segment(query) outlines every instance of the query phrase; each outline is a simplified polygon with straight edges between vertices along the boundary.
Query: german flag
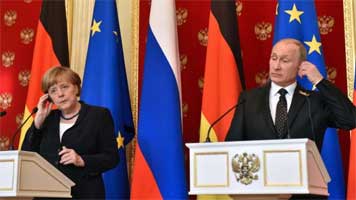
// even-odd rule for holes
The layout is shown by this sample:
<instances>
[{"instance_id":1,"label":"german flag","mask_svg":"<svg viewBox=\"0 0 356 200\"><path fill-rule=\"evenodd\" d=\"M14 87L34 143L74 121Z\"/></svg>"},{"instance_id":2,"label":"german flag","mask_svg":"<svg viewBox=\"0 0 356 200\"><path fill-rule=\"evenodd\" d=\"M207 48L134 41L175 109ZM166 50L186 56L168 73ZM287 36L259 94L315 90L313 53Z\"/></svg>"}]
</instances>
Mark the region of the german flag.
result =
<instances>
[{"instance_id":1,"label":"german flag","mask_svg":"<svg viewBox=\"0 0 356 200\"><path fill-rule=\"evenodd\" d=\"M202 105L200 131L200 142L204 142L206 139L208 130L211 124L230 108L237 104L238 98L240 93L245 87L244 83L243 70L240 46L236 7L235 0L223 0L225 1L212 0L209 20L208 41L205 69ZM211 141L224 141L230 126L234 113L235 112L230 112L211 129L210 136Z\"/></svg>"},{"instance_id":2,"label":"german flag","mask_svg":"<svg viewBox=\"0 0 356 200\"><path fill-rule=\"evenodd\" d=\"M39 98L42 94L41 89L41 79L45 72L50 68L54 66L69 66L69 56L68 49L67 28L65 6L65 2L57 0L56 1L44 0L42 4L41 12L37 30L32 63L31 74L25 107L24 115L23 119L26 119L30 114L32 110L37 104ZM30 119L31 122L27 122L22 129L19 144L19 149L20 149L27 130L30 126L33 120L34 119Z\"/></svg>"}]
</instances>

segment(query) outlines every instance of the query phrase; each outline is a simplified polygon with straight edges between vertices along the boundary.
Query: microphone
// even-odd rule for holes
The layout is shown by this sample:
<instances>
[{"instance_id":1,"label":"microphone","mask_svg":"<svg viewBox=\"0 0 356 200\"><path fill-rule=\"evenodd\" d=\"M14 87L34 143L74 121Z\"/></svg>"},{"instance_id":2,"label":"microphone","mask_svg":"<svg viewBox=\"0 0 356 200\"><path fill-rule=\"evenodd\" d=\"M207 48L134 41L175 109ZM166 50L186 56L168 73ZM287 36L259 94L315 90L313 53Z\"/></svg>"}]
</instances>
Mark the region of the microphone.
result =
<instances>
[{"instance_id":1,"label":"microphone","mask_svg":"<svg viewBox=\"0 0 356 200\"><path fill-rule=\"evenodd\" d=\"M317 140L316 142L316 136L314 128L314 126L311 114L311 103L309 99L309 96L310 94L306 92L300 91L299 92L299 93L305 96L307 102L308 110L308 117L310 122L312 135L313 137L313 139L316 144Z\"/></svg>"},{"instance_id":2,"label":"microphone","mask_svg":"<svg viewBox=\"0 0 356 200\"><path fill-rule=\"evenodd\" d=\"M240 105L245 103L245 99L243 99L235 105L230 108L218 118L210 125L208 130L207 135L205 142L211 142L210 136L210 132L213 126L219 122L221 120L229 113L233 110L240 106Z\"/></svg>"},{"instance_id":3,"label":"microphone","mask_svg":"<svg viewBox=\"0 0 356 200\"><path fill-rule=\"evenodd\" d=\"M1 111L0 113L0 117L2 117L6 115L8 113L5 111Z\"/></svg>"},{"instance_id":4,"label":"microphone","mask_svg":"<svg viewBox=\"0 0 356 200\"><path fill-rule=\"evenodd\" d=\"M310 121L311 129L313 137L314 142L318 142L316 140L316 136L314 128L314 126L311 114L311 105L310 101L308 97L306 97L308 106L308 116Z\"/></svg>"},{"instance_id":5,"label":"microphone","mask_svg":"<svg viewBox=\"0 0 356 200\"><path fill-rule=\"evenodd\" d=\"M35 106L30 114L26 119L16 130L13 134L9 147L9 150L14 150L14 141L17 134L30 118L30 117L38 111L38 108L36 107Z\"/></svg>"}]
</instances>

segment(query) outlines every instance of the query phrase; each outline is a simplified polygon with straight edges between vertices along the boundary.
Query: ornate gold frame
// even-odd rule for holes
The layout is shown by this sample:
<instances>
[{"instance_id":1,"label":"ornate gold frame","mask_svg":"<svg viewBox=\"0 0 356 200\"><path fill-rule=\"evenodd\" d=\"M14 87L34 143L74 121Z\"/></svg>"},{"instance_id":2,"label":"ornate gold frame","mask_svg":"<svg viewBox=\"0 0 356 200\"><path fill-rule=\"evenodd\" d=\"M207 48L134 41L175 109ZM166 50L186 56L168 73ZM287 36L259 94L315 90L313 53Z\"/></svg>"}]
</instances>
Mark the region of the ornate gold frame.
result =
<instances>
[{"instance_id":1,"label":"ornate gold frame","mask_svg":"<svg viewBox=\"0 0 356 200\"><path fill-rule=\"evenodd\" d=\"M347 81L348 97L352 100L353 96L354 86L354 79L356 60L356 29L355 31L356 25L356 3L352 0L343 0L344 22L345 44L345 55L346 63L347 77Z\"/></svg>"},{"instance_id":2,"label":"ornate gold frame","mask_svg":"<svg viewBox=\"0 0 356 200\"><path fill-rule=\"evenodd\" d=\"M302 165L303 167L302 158L302 152L299 150L265 150L267 151L263 151L263 168L264 175L263 173L264 186L267 187L279 187L284 186L282 187L293 186L304 186L303 181L303 174ZM297 153L299 162L299 167L298 165L299 171L299 183L289 184L291 183L284 183L274 184L268 183L267 176L267 164L266 162L267 158L267 154L272 154L274 153Z\"/></svg>"},{"instance_id":3,"label":"ornate gold frame","mask_svg":"<svg viewBox=\"0 0 356 200\"><path fill-rule=\"evenodd\" d=\"M201 153L194 153L194 186L198 188L198 187L202 188L207 187L207 188L212 187L229 187L230 185L230 178L229 171L230 173L229 164L229 156L228 152L203 152ZM200 156L205 156L208 155L225 155L226 157L226 167L227 165L226 175L227 179L225 184L215 184L211 185L205 184L198 184L198 180L197 175L198 171L197 164L197 157Z\"/></svg>"}]
</instances>

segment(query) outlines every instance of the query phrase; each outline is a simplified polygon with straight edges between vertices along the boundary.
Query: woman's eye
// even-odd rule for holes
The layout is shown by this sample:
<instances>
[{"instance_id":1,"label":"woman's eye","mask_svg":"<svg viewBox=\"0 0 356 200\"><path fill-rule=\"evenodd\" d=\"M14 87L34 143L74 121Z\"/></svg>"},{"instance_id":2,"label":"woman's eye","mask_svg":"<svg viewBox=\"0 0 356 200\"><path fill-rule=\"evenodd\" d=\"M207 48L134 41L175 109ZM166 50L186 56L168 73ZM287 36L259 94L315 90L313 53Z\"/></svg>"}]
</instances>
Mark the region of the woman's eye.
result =
<instances>
[{"instance_id":1,"label":"woman's eye","mask_svg":"<svg viewBox=\"0 0 356 200\"><path fill-rule=\"evenodd\" d=\"M49 93L52 94L56 92L56 90L54 89L50 90L49 89Z\"/></svg>"}]
</instances>

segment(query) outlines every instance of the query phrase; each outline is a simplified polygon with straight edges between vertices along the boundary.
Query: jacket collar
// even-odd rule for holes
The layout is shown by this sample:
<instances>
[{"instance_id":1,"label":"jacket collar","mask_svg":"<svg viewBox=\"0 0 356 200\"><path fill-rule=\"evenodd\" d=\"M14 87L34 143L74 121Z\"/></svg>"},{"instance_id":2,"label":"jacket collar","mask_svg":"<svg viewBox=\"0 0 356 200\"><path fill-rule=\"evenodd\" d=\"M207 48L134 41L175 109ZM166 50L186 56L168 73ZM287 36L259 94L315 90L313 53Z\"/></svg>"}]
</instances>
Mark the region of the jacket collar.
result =
<instances>
[{"instance_id":1,"label":"jacket collar","mask_svg":"<svg viewBox=\"0 0 356 200\"><path fill-rule=\"evenodd\" d=\"M300 112L301 107L305 104L306 98L309 94L307 91L298 84L297 85L297 86L294 93L290 109L288 113L288 124L289 130L296 117Z\"/></svg>"},{"instance_id":2,"label":"jacket collar","mask_svg":"<svg viewBox=\"0 0 356 200\"><path fill-rule=\"evenodd\" d=\"M309 94L310 93L303 88L297 83L293 96L290 108L288 112L288 130L290 130L296 117L300 112L301 107L305 104L306 99L305 99ZM268 127L269 125L270 130L272 130L275 135L278 136L278 134L273 122L269 105L269 94L271 87L271 81L270 81L263 87L262 88L264 93L265 99L264 107L265 105L264 111L265 117L267 121ZM289 134L291 134L289 131Z\"/></svg>"}]
</instances>

